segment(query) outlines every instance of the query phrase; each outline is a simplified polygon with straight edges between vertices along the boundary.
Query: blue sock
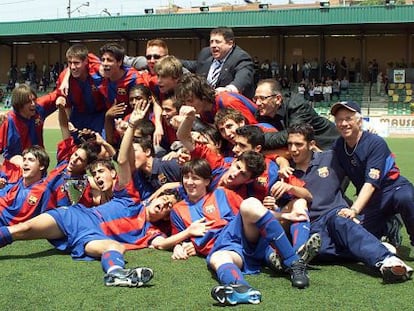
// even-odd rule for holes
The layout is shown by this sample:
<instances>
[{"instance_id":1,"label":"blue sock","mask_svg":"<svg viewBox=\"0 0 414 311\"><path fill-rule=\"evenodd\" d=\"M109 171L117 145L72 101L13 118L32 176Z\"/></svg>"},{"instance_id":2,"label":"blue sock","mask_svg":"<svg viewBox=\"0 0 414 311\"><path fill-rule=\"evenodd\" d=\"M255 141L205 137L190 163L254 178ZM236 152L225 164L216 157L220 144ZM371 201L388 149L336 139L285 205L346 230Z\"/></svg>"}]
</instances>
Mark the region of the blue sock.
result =
<instances>
[{"instance_id":1,"label":"blue sock","mask_svg":"<svg viewBox=\"0 0 414 311\"><path fill-rule=\"evenodd\" d=\"M250 286L246 280L245 280L243 275L239 268L233 263L226 263L222 265L217 269L217 276L220 283L225 285L228 284L243 284L249 286Z\"/></svg>"},{"instance_id":2,"label":"blue sock","mask_svg":"<svg viewBox=\"0 0 414 311\"><path fill-rule=\"evenodd\" d=\"M274 218L270 211L268 211L255 223L262 237L265 238L272 247L278 250L278 252L282 258L285 266L290 267L293 262L299 259L298 255L297 255L285 233L283 228L280 224L277 219Z\"/></svg>"},{"instance_id":3,"label":"blue sock","mask_svg":"<svg viewBox=\"0 0 414 311\"><path fill-rule=\"evenodd\" d=\"M13 242L12 237L10 233L10 232L6 226L2 226L1 228L0 226L0 247L3 247L7 245L12 243Z\"/></svg>"},{"instance_id":4,"label":"blue sock","mask_svg":"<svg viewBox=\"0 0 414 311\"><path fill-rule=\"evenodd\" d=\"M101 257L101 263L103 271L106 273L111 270L113 270L113 267L117 267L124 268L125 264L124 255L119 252L114 250L110 250L103 253Z\"/></svg>"},{"instance_id":5,"label":"blue sock","mask_svg":"<svg viewBox=\"0 0 414 311\"><path fill-rule=\"evenodd\" d=\"M291 224L290 229L290 233L291 233L293 248L295 249L296 253L300 247L306 243L309 238L310 228L310 222L306 221L302 222L298 222Z\"/></svg>"}]
</instances>

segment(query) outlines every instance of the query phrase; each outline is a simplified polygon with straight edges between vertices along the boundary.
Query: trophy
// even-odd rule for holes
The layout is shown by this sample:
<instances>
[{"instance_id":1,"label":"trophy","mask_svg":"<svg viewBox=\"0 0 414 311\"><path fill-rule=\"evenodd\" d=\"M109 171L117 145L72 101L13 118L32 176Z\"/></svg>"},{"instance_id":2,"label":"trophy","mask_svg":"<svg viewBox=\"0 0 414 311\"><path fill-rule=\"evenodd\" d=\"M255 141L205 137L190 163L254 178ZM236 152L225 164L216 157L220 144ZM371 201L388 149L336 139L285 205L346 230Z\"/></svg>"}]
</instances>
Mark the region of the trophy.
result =
<instances>
[{"instance_id":1,"label":"trophy","mask_svg":"<svg viewBox=\"0 0 414 311\"><path fill-rule=\"evenodd\" d=\"M64 184L63 188L66 192L68 195L72 205L77 204L79 201L88 184L88 179L86 175L82 175L84 176L70 177L64 178Z\"/></svg>"}]
</instances>

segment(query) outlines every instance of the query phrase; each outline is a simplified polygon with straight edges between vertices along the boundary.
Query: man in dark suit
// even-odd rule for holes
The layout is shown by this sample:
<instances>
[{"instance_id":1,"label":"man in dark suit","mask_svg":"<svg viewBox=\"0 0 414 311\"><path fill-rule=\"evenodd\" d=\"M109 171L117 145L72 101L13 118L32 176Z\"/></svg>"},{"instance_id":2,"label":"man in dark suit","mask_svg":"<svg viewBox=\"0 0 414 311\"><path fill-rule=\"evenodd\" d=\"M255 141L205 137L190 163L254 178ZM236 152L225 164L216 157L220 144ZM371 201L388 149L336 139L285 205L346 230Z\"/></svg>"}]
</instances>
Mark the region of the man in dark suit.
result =
<instances>
[{"instance_id":1,"label":"man in dark suit","mask_svg":"<svg viewBox=\"0 0 414 311\"><path fill-rule=\"evenodd\" d=\"M183 61L183 65L192 72L205 76L211 86L215 88L217 93L224 92L235 92L240 93L249 98L252 98L254 94L254 69L251 57L248 53L235 44L234 34L231 28L224 27L220 27L212 30L210 34L210 46L202 49L196 61Z\"/></svg>"},{"instance_id":2,"label":"man in dark suit","mask_svg":"<svg viewBox=\"0 0 414 311\"><path fill-rule=\"evenodd\" d=\"M298 94L294 94L290 97L283 96L281 85L275 79L265 79L258 82L257 88L253 100L258 106L256 117L258 122L272 124L279 132L273 132L265 133L265 149L271 150L286 147L288 135L287 128L295 124L309 123L313 128L315 133L316 145L321 149L330 149L335 139L339 137L339 133L336 128L334 123L316 113L312 107L307 103L303 97Z\"/></svg>"}]
</instances>

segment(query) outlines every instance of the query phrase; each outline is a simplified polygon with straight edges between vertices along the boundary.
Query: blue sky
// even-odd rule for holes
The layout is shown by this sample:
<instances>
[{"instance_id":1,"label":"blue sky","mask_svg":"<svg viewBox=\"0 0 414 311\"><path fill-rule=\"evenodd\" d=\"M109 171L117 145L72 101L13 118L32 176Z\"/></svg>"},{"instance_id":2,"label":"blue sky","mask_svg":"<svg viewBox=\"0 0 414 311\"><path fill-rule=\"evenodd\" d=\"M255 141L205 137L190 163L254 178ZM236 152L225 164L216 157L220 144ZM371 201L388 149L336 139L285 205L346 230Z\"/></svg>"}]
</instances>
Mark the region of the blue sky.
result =
<instances>
[{"instance_id":1,"label":"blue sky","mask_svg":"<svg viewBox=\"0 0 414 311\"><path fill-rule=\"evenodd\" d=\"M241 5L245 3L244 0L149 0L91 0L87 1L79 0L0 0L0 21L3 22L33 20L45 19L68 18L68 12L67 8L70 2L72 17L82 17L103 16L107 15L104 10L108 11L112 15L135 15L144 14L144 9L149 8L155 8L163 6L167 6L172 3L181 7L188 7L226 3L232 5ZM277 4L284 3L288 3L288 0L261 0L262 3ZM315 0L298 0L293 2L297 3L310 2L315 2ZM89 1L89 6L83 5Z\"/></svg>"}]
</instances>

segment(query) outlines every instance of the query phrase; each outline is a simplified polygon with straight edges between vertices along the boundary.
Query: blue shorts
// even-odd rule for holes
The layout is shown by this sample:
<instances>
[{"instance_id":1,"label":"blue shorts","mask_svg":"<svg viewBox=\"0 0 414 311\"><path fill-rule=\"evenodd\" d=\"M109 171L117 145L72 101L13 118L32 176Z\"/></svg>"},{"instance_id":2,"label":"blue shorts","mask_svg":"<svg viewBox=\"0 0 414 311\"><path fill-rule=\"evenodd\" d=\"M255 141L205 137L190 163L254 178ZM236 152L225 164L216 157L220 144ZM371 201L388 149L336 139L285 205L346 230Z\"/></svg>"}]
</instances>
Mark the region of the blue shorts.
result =
<instances>
[{"instance_id":1,"label":"blue shorts","mask_svg":"<svg viewBox=\"0 0 414 311\"><path fill-rule=\"evenodd\" d=\"M93 209L86 208L81 205L75 205L68 207L61 207L47 211L46 213L53 217L60 229L65 234L65 238L49 240L49 241L56 249L70 253L73 259L82 260L92 260L96 259L85 254L85 245L89 242L95 240L105 240L109 239L100 228L101 221L98 216L98 215L93 212Z\"/></svg>"},{"instance_id":2,"label":"blue shorts","mask_svg":"<svg viewBox=\"0 0 414 311\"><path fill-rule=\"evenodd\" d=\"M259 239L256 244L253 244L247 240L244 234L242 216L238 214L223 228L216 240L212 249L206 259L209 266L211 255L215 252L224 250L233 251L240 255L243 261L243 266L241 270L243 274L252 274L259 273L264 262L266 251L269 245L267 241L259 236Z\"/></svg>"}]
</instances>

